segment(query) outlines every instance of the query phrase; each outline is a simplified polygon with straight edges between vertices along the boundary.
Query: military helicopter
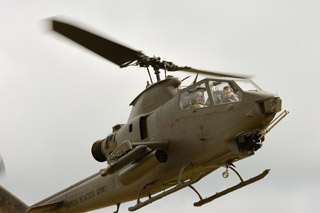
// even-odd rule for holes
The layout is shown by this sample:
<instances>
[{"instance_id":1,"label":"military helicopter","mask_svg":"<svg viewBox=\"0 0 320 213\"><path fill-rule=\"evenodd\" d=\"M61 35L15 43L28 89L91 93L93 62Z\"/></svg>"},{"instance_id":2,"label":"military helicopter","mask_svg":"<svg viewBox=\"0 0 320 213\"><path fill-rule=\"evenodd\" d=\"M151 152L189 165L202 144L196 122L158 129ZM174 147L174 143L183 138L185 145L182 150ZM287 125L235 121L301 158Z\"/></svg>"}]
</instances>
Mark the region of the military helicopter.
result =
<instances>
[{"instance_id":1,"label":"military helicopter","mask_svg":"<svg viewBox=\"0 0 320 213\"><path fill-rule=\"evenodd\" d=\"M191 188L199 197L199 201L195 202L193 206L201 206L242 187L246 186L263 178L268 174L269 169L248 180L244 180L236 169L234 163L255 154L262 146L266 134L289 113L285 110L281 112L281 99L276 95L263 90L246 76L206 71L184 66L178 66L171 62L165 61L158 57L149 57L142 53L68 23L51 18L52 30L92 51L122 68L130 66L138 66L146 69L151 81L147 86L131 103L132 109L126 124L117 124L113 126L112 131L106 138L93 143L91 152L95 160L106 163L106 167L89 177L31 206L25 204L5 189L0 186L0 197L7 202L0 207L0 211L39 212L83 212L115 205L118 213L121 203L136 200L136 205L130 207L128 211L134 211L186 187ZM207 175L224 166L223 177L227 178L229 169L236 173L240 180L239 184L208 197L204 199L193 185ZM191 85L184 88L180 87L183 80L166 74L178 71L188 72L197 74L196 78ZM205 74L213 77L197 81L198 74ZM157 81L153 82L150 72L152 66ZM160 71L164 71L164 79L161 79Z\"/></svg>"}]
</instances>

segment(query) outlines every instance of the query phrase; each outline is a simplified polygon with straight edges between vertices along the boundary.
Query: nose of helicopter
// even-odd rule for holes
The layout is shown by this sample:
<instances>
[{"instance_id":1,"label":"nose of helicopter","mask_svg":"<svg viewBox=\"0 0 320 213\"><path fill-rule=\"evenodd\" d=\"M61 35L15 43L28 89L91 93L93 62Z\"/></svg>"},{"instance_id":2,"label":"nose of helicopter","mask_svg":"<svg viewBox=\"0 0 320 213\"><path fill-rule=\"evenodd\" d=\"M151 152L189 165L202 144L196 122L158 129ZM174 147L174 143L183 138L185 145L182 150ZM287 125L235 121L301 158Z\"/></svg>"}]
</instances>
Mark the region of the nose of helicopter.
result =
<instances>
[{"instance_id":1,"label":"nose of helicopter","mask_svg":"<svg viewBox=\"0 0 320 213\"><path fill-rule=\"evenodd\" d=\"M255 102L259 105L259 111L261 116L260 119L253 121L255 127L259 126L260 130L256 131L251 130L243 133L237 136L236 140L238 144L240 150L252 151L256 151L261 148L264 137L280 120L286 116L287 112L285 111L280 114L277 118L274 118L276 114L281 111L282 102L281 98L270 94L265 93L259 97L261 99Z\"/></svg>"},{"instance_id":2,"label":"nose of helicopter","mask_svg":"<svg viewBox=\"0 0 320 213\"><path fill-rule=\"evenodd\" d=\"M272 98L268 98L270 99L263 100L261 104L263 105L264 113L267 115L274 114L281 111L282 99L281 101L280 97L274 97Z\"/></svg>"}]
</instances>

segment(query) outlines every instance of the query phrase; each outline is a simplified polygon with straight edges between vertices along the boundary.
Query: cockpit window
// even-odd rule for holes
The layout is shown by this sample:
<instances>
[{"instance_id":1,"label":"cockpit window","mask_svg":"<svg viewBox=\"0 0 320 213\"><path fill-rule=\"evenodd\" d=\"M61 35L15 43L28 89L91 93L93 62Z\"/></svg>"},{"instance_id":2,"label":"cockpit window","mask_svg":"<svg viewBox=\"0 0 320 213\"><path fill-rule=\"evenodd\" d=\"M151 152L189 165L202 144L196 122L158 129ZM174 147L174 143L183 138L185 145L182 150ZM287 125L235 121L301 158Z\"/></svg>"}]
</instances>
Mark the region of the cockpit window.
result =
<instances>
[{"instance_id":1,"label":"cockpit window","mask_svg":"<svg viewBox=\"0 0 320 213\"><path fill-rule=\"evenodd\" d=\"M180 101L180 105L181 109L188 110L197 108L201 108L208 107L210 104L210 102L206 88L205 83L202 83L202 84L195 87L181 94Z\"/></svg>"},{"instance_id":2,"label":"cockpit window","mask_svg":"<svg viewBox=\"0 0 320 213\"><path fill-rule=\"evenodd\" d=\"M225 104L233 102L237 102L241 101L242 97L242 93L232 84L230 82L224 81L209 81L209 86L212 94L213 100L215 105Z\"/></svg>"},{"instance_id":3,"label":"cockpit window","mask_svg":"<svg viewBox=\"0 0 320 213\"><path fill-rule=\"evenodd\" d=\"M235 81L238 86L244 91L258 91L262 89L258 87L255 83L250 80L237 80Z\"/></svg>"}]
</instances>

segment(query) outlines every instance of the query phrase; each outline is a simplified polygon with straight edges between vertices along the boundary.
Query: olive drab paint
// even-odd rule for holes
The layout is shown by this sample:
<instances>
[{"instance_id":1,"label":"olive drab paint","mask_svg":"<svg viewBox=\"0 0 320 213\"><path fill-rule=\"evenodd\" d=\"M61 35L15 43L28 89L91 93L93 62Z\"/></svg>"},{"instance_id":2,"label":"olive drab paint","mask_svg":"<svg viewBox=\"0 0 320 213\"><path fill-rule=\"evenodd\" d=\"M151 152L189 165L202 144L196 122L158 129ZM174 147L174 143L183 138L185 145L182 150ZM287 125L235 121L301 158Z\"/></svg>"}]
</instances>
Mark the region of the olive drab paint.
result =
<instances>
[{"instance_id":1,"label":"olive drab paint","mask_svg":"<svg viewBox=\"0 0 320 213\"><path fill-rule=\"evenodd\" d=\"M277 124L284 116L274 119L275 115L281 110L281 100L277 95L264 91L252 81L242 76L217 73L194 69L190 67L180 67L156 57L151 58L138 51L133 50L69 24L52 19L53 30L105 58L121 67L133 65L147 68L151 66L154 70L158 81L148 85L131 103L132 108L127 123L115 125L106 138L96 141L92 147L92 154L97 161L106 162L106 166L95 174L35 204L29 207L25 205L6 190L0 190L2 197L11 201L11 205L3 206L0 209L10 209L13 205L20 206L18 210L30 212L52 211L57 212L83 212L115 205L118 212L120 204L133 200L137 200L137 204L128 210L134 211L185 187L190 186L199 194L191 185L220 167L226 167L226 177L229 168L238 174L241 182L237 185L206 199L202 199L193 205L199 206L211 201L216 198L261 179L267 175L267 171L251 179L245 181L235 169L233 163L253 155L261 148L264 140L264 135L269 132L271 123ZM159 74L161 69L169 72L180 71L212 75L216 77L200 80L185 88L180 88L181 80L167 74L165 79L161 80ZM150 198L143 202L139 199L147 196Z\"/></svg>"}]
</instances>

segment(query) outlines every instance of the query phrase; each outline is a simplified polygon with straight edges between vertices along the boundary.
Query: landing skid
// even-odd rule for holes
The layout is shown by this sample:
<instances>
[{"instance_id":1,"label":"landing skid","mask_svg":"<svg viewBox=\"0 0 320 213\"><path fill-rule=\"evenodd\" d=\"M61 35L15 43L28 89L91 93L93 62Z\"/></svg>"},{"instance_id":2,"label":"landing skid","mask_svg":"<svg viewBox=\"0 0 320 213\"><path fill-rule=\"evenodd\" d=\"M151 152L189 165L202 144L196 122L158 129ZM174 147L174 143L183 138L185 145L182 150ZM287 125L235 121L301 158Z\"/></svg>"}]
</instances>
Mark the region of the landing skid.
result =
<instances>
[{"instance_id":1,"label":"landing skid","mask_svg":"<svg viewBox=\"0 0 320 213\"><path fill-rule=\"evenodd\" d=\"M145 201L141 202L140 199L144 190L150 186L155 184L155 182L151 182L143 186L139 191L136 205L128 208L129 211L134 211L139 209L155 201L160 199L181 189L186 187L190 187L198 196L200 200L199 201L194 203L195 204L193 205L198 207L210 202L218 198L236 190L253 183L263 178L268 174L270 170L268 169L263 172L263 173L245 181L244 181L240 175L236 170L234 165L230 163L227 167L226 175L222 175L226 177L228 177L228 172L227 174L228 168L229 168L235 172L239 178L240 179L240 183L223 191L217 193L207 198L203 199L200 194L192 185L198 181L205 176L205 173L201 173L196 177L185 182L181 180L183 172L188 169L188 168L193 166L192 163L191 163L182 168L180 172L178 181L177 185L173 187L168 190L161 193L153 197L149 194L149 199Z\"/></svg>"},{"instance_id":2,"label":"landing skid","mask_svg":"<svg viewBox=\"0 0 320 213\"><path fill-rule=\"evenodd\" d=\"M134 211L139 209L153 202L162 198L179 190L188 186L192 188L194 187L190 186L194 183L195 183L205 176L205 173L201 173L196 177L185 182L181 180L182 174L185 170L191 166L193 165L191 164L189 164L185 166L180 172L178 183L177 185L172 188L157 195L153 197L152 198L150 194L149 197L149 199L145 201L141 202L140 199L142 192L149 186L154 184L154 182L147 184L143 187L140 190L138 194L137 204L134 206L128 208L129 211Z\"/></svg>"},{"instance_id":3,"label":"landing skid","mask_svg":"<svg viewBox=\"0 0 320 213\"><path fill-rule=\"evenodd\" d=\"M179 190L188 186L189 186L194 183L200 180L204 175L204 173L201 173L200 175L195 178L192 179L179 185L178 183L175 187L174 187L168 190L163 192L160 194L153 197L149 196L149 199L143 202L137 202L137 204L135 206L129 207L129 211L134 211L139 209L157 200L162 198Z\"/></svg>"},{"instance_id":4,"label":"landing skid","mask_svg":"<svg viewBox=\"0 0 320 213\"><path fill-rule=\"evenodd\" d=\"M198 207L210 202L214 200L231 192L241 188L255 182L263 178L268 174L270 170L268 170L270 169L266 170L262 173L261 174L254 177L245 181L242 180L242 178L240 178L241 182L238 184L223 191L217 193L207 198L203 199L200 196L200 201L193 203L195 204L193 205Z\"/></svg>"}]
</instances>

